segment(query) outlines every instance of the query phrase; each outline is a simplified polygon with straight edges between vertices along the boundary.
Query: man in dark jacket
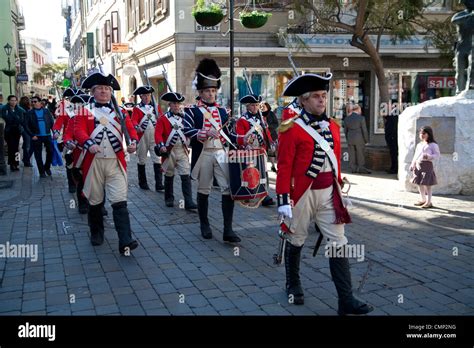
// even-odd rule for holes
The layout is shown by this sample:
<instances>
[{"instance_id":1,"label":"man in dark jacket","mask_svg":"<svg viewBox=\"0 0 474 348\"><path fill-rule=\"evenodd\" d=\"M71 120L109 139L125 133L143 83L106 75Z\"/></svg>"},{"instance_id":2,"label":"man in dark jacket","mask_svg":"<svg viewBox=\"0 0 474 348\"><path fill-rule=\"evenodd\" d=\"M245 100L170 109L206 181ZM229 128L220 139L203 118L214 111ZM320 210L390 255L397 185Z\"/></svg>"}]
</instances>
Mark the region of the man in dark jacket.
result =
<instances>
[{"instance_id":1,"label":"man in dark jacket","mask_svg":"<svg viewBox=\"0 0 474 348\"><path fill-rule=\"evenodd\" d=\"M22 130L23 109L17 105L17 97L14 95L10 95L8 98L8 104L4 106L1 111L1 116L5 121L5 139L8 145L8 163L12 172L19 170L19 141L21 136Z\"/></svg>"},{"instance_id":2,"label":"man in dark jacket","mask_svg":"<svg viewBox=\"0 0 474 348\"><path fill-rule=\"evenodd\" d=\"M45 178L46 174L51 175L50 167L52 160L52 148L51 133L54 122L53 117L49 110L42 106L40 98L36 96L31 98L33 109L28 111L25 124L25 129L31 137L36 161L41 178ZM43 143L46 150L46 162L43 164L42 153Z\"/></svg>"}]
</instances>

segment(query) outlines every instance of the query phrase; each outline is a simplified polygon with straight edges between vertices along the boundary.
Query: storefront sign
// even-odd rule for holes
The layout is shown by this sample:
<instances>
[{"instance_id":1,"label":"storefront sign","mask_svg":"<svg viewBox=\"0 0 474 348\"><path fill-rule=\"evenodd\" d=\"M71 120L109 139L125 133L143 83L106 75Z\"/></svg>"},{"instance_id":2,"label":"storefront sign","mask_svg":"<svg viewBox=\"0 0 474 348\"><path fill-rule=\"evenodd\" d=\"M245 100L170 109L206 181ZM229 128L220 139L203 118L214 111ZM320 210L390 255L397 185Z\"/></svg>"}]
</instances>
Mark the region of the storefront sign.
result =
<instances>
[{"instance_id":1,"label":"storefront sign","mask_svg":"<svg viewBox=\"0 0 474 348\"><path fill-rule=\"evenodd\" d=\"M219 24L215 26L203 26L199 24L196 21L196 31L201 32L219 32L220 30L220 24Z\"/></svg>"},{"instance_id":2,"label":"storefront sign","mask_svg":"<svg viewBox=\"0 0 474 348\"><path fill-rule=\"evenodd\" d=\"M128 53L130 48L128 43L112 43L112 52L115 53Z\"/></svg>"},{"instance_id":3,"label":"storefront sign","mask_svg":"<svg viewBox=\"0 0 474 348\"><path fill-rule=\"evenodd\" d=\"M456 85L455 78L453 77L441 76L429 76L427 81L428 87L428 88L441 89L447 89L445 88L452 89L456 87Z\"/></svg>"}]
</instances>

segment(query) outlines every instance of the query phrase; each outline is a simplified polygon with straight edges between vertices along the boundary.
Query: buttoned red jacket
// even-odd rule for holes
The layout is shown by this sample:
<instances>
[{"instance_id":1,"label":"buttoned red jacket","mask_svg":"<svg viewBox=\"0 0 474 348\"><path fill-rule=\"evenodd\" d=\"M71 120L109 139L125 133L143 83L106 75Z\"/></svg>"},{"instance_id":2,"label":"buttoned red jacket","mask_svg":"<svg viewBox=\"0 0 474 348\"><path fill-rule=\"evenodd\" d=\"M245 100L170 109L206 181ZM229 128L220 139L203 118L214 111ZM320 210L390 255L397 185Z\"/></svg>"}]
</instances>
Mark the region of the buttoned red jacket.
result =
<instances>
[{"instance_id":1,"label":"buttoned red jacket","mask_svg":"<svg viewBox=\"0 0 474 348\"><path fill-rule=\"evenodd\" d=\"M155 128L155 142L157 145L162 144L160 143L166 144L166 142L173 129L171 123L167 117L168 113L165 114L161 116L160 116L157 122L157 124ZM172 151L171 150L173 146L171 145L167 147L168 151Z\"/></svg>"},{"instance_id":2,"label":"buttoned red jacket","mask_svg":"<svg viewBox=\"0 0 474 348\"><path fill-rule=\"evenodd\" d=\"M64 132L68 125L70 118L70 116L66 113L65 106L65 100L61 101L55 113L57 117L53 125L52 130L58 132L60 132L64 127Z\"/></svg>"},{"instance_id":3,"label":"buttoned red jacket","mask_svg":"<svg viewBox=\"0 0 474 348\"><path fill-rule=\"evenodd\" d=\"M243 116L237 120L235 130L237 135L245 136L250 130L252 128L252 124ZM266 135L267 133L267 138L270 143L273 142L268 126L266 122L262 116L262 120L264 123L265 129ZM268 144L264 144L263 148L264 147L267 151L268 149ZM262 136L264 137L263 133Z\"/></svg>"},{"instance_id":4,"label":"buttoned red jacket","mask_svg":"<svg viewBox=\"0 0 474 348\"><path fill-rule=\"evenodd\" d=\"M145 132L139 131L138 132L138 127L142 119L145 115L141 109L139 108L141 104L137 104L139 105L134 106L131 117L133 126L137 131L138 139L140 140ZM161 114L161 110L159 106L158 107L158 115L155 115L157 121L157 123L159 119Z\"/></svg>"},{"instance_id":5,"label":"buttoned red jacket","mask_svg":"<svg viewBox=\"0 0 474 348\"><path fill-rule=\"evenodd\" d=\"M278 171L276 181L276 193L280 195L288 194L295 205L317 177L314 179L305 174L312 163L315 141L302 127L295 123L293 123L292 127L285 131L279 133ZM331 119L329 128L333 137L335 158L337 158L338 166L338 182L342 183L340 170L341 166L341 161L340 126Z\"/></svg>"},{"instance_id":6,"label":"buttoned red jacket","mask_svg":"<svg viewBox=\"0 0 474 348\"><path fill-rule=\"evenodd\" d=\"M74 136L80 146L87 149L89 144L94 140L89 138L96 126L95 123L95 118L87 107L81 107L78 111L75 117L73 118L74 122ZM87 177L89 169L95 156L96 155L87 150L82 166L84 175L84 179ZM138 141L137 133L130 119L124 115L126 127L131 140ZM120 164L125 172L126 170L125 154L122 147L118 152L115 153ZM120 124L120 119L115 115L114 120ZM119 134L122 134L121 129Z\"/></svg>"}]
</instances>

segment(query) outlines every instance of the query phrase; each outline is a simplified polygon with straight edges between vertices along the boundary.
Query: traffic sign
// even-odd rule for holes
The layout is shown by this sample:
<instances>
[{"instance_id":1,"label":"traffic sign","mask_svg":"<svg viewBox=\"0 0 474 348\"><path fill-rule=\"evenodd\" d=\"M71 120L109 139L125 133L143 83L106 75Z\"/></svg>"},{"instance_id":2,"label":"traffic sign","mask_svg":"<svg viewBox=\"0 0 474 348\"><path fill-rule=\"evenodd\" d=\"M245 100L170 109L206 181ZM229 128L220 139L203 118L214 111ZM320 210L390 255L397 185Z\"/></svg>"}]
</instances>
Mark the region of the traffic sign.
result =
<instances>
[{"instance_id":1,"label":"traffic sign","mask_svg":"<svg viewBox=\"0 0 474 348\"><path fill-rule=\"evenodd\" d=\"M28 82L29 79L27 74L18 74L17 77L17 82Z\"/></svg>"}]
</instances>

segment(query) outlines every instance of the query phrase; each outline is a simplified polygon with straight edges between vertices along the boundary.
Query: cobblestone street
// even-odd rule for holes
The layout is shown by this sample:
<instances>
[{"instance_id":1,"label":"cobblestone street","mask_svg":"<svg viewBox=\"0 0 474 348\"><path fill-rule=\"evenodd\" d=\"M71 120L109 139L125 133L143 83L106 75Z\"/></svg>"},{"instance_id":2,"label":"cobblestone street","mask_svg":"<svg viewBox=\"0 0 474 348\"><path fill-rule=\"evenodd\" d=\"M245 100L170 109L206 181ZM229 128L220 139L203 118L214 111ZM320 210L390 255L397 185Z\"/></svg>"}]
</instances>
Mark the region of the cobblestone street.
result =
<instances>
[{"instance_id":1,"label":"cobblestone street","mask_svg":"<svg viewBox=\"0 0 474 348\"><path fill-rule=\"evenodd\" d=\"M134 235L141 245L129 257L119 256L117 235L113 227L112 208L107 204L109 215L106 219L106 241L102 246L94 247L90 244L86 215L79 215L71 200L74 196L68 192L63 168L53 168L53 177L39 180L36 168L26 168L2 180L13 180L13 187L0 190L0 244L38 244L38 258L36 262L19 258L0 258L0 315L336 315L337 297L322 246L314 259L311 254L317 236L313 233L304 248L301 272L306 301L304 307L289 304L284 291L285 267L273 265L272 257L278 246L276 207L248 209L236 205L233 228L242 238L240 245L229 245L222 241L222 217L219 192L215 190L211 193L210 217L214 238L207 241L200 238L198 213L189 213L182 209L165 207L163 193L139 190L136 177L136 157L132 156L129 166L129 207ZM474 198L466 196L434 196L432 210L423 210L413 206L418 197L413 193L399 191L395 178L386 174L375 173L371 175L347 175L353 184L351 191L353 223L346 227L349 243L363 247L363 258L351 259L353 284L356 294L377 307L370 315L474 315L474 277L473 260ZM181 198L179 178L175 177L175 198ZM152 179L152 167L148 165L148 180ZM274 173L270 176L274 185Z\"/></svg>"}]
</instances>

